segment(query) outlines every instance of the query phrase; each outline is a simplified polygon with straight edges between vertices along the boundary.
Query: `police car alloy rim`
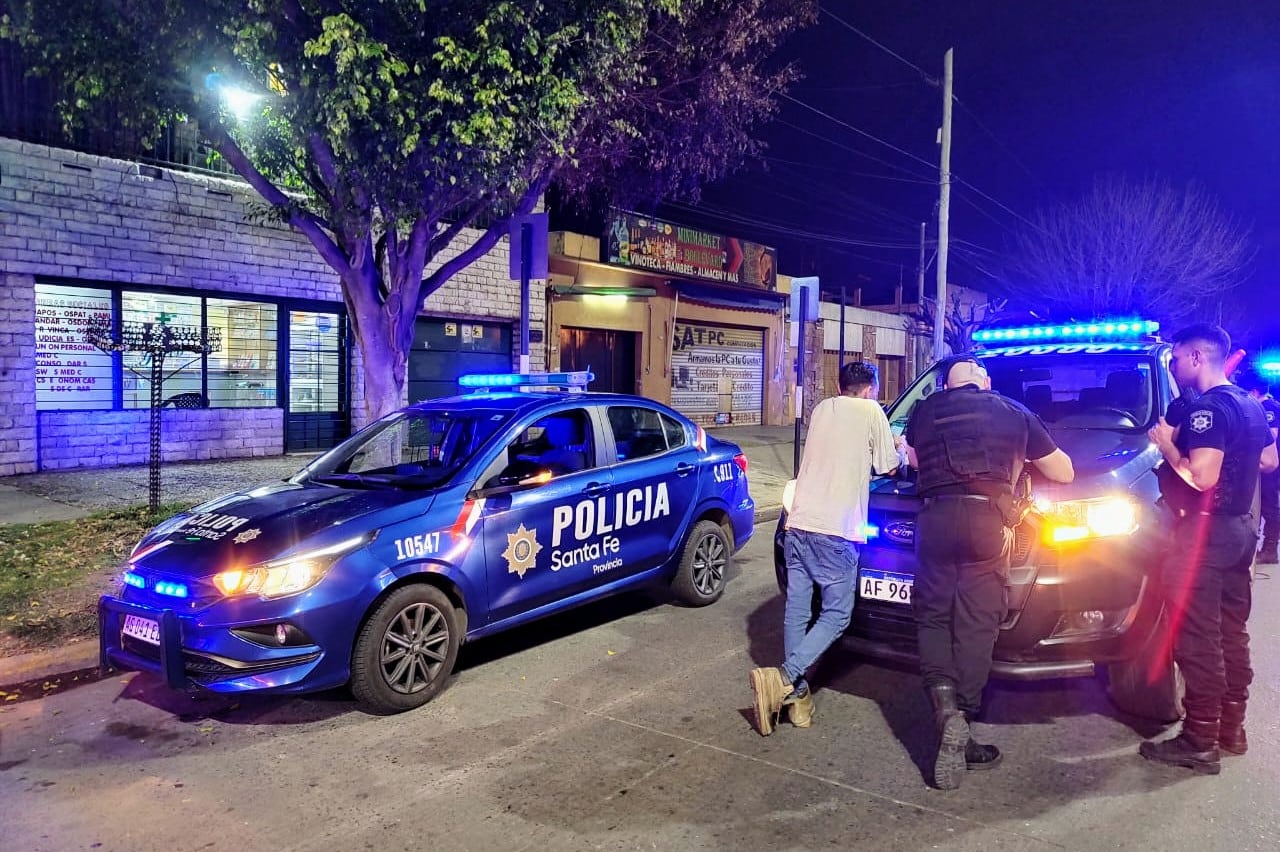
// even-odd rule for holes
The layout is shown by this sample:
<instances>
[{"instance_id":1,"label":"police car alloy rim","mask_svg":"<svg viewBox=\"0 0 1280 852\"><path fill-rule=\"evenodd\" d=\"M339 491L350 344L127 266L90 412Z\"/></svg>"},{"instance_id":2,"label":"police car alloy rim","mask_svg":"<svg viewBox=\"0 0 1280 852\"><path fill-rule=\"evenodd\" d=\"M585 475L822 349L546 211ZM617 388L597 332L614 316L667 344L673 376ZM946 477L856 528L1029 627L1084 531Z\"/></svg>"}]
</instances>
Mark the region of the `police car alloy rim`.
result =
<instances>
[{"instance_id":1,"label":"police car alloy rim","mask_svg":"<svg viewBox=\"0 0 1280 852\"><path fill-rule=\"evenodd\" d=\"M387 684L400 694L414 694L428 687L440 674L446 661L450 637L448 624L442 613L435 607L427 603L415 603L406 607L390 622L383 636L380 666Z\"/></svg>"},{"instance_id":2,"label":"police car alloy rim","mask_svg":"<svg viewBox=\"0 0 1280 852\"><path fill-rule=\"evenodd\" d=\"M714 534L706 534L698 543L694 553L693 572L694 583L699 592L705 595L713 594L723 581L727 559L727 550L722 540Z\"/></svg>"}]
</instances>

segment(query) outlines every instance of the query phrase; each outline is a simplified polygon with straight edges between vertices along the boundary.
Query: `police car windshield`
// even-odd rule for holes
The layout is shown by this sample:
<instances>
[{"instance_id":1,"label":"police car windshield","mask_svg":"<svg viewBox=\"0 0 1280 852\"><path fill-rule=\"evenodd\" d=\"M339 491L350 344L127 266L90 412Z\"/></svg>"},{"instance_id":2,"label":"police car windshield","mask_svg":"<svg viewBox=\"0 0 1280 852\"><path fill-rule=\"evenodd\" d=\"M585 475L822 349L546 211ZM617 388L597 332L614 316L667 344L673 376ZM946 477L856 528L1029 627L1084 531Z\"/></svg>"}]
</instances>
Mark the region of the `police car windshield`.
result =
<instances>
[{"instance_id":1,"label":"police car windshield","mask_svg":"<svg viewBox=\"0 0 1280 852\"><path fill-rule=\"evenodd\" d=\"M1065 353L984 356L982 360L991 378L993 390L1022 403L1050 426L1074 429L1101 429L1133 431L1147 427L1153 417L1155 392L1151 359L1143 353L1093 353L1085 352Z\"/></svg>"},{"instance_id":2,"label":"police car windshield","mask_svg":"<svg viewBox=\"0 0 1280 852\"><path fill-rule=\"evenodd\" d=\"M993 390L1022 403L1053 429L1101 429L1134 432L1146 429L1153 423L1156 412L1153 359L1142 351L1088 351L1064 352L1058 347L1038 352L1031 346L1016 349L977 353L991 378ZM943 378L936 365L890 408L889 415L895 433L901 434L916 403L939 388Z\"/></svg>"},{"instance_id":3,"label":"police car windshield","mask_svg":"<svg viewBox=\"0 0 1280 852\"><path fill-rule=\"evenodd\" d=\"M351 488L389 488L428 489L446 485L464 464L511 418L509 413L498 411L459 412L450 410L411 410L388 417L340 445L307 468L300 477L299 481Z\"/></svg>"}]
</instances>

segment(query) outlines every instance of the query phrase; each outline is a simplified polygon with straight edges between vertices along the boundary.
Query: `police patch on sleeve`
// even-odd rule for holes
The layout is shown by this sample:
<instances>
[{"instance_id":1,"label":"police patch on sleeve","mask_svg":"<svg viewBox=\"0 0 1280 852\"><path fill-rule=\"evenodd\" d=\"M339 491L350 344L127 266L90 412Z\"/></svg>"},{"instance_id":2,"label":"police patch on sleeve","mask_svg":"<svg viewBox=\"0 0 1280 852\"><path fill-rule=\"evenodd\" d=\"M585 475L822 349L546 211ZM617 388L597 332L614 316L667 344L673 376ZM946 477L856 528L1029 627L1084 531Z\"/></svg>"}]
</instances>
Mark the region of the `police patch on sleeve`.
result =
<instances>
[{"instance_id":1,"label":"police patch on sleeve","mask_svg":"<svg viewBox=\"0 0 1280 852\"><path fill-rule=\"evenodd\" d=\"M1202 409L1192 413L1188 419L1188 424L1192 431L1199 434L1208 431L1213 425L1213 414L1212 410Z\"/></svg>"}]
</instances>

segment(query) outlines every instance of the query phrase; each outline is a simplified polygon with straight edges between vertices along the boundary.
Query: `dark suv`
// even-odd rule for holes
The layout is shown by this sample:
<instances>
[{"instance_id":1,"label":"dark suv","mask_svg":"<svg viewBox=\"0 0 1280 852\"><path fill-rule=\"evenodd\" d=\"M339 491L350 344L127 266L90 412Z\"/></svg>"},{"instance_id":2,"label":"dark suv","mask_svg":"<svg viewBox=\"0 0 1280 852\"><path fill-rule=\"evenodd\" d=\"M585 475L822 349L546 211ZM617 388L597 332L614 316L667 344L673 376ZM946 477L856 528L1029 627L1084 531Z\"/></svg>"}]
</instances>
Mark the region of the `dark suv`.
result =
<instances>
[{"instance_id":1,"label":"dark suv","mask_svg":"<svg viewBox=\"0 0 1280 852\"><path fill-rule=\"evenodd\" d=\"M999 332L996 346L976 353L990 373L994 389L1036 412L1075 465L1075 481L1067 486L1046 481L1031 469L1030 486L1034 508L1016 529L1005 616L994 652L993 677L1023 680L1092 675L1105 666L1111 697L1123 711L1167 722L1181 715L1182 678L1172 662L1158 572L1168 540L1173 515L1161 504L1155 470L1161 455L1145 434L1178 391L1169 371L1170 347L1153 339L1048 341L1048 329ZM916 660L916 630L909 601L915 572L914 533L919 502L912 471L872 482L866 547L860 548L858 597L846 643L856 651L873 658L904 661ZM902 434L913 406L941 386L937 364L917 379L887 411L894 433ZM780 588L786 589L782 542L786 522L785 510L775 533L775 564ZM1054 330L1071 334L1078 326Z\"/></svg>"}]
</instances>

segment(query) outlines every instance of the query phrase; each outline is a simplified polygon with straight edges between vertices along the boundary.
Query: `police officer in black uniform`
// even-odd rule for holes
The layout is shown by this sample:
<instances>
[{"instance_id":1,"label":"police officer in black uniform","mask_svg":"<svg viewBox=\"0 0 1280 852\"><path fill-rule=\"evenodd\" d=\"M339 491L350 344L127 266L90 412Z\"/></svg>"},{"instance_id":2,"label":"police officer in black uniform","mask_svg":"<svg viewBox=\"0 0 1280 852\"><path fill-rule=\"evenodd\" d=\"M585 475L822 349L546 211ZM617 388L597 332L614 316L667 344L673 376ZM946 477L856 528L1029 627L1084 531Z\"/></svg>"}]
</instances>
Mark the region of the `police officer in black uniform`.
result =
<instances>
[{"instance_id":1,"label":"police officer in black uniform","mask_svg":"<svg viewBox=\"0 0 1280 852\"><path fill-rule=\"evenodd\" d=\"M1027 459L1052 481L1069 482L1075 477L1071 461L1055 444L1038 417L1021 405L990 390L990 378L974 357L960 356L947 367L944 390L925 398L912 410L905 434L911 464L919 469L918 492L924 502L916 523L915 546L918 566L912 596L918 631L921 672L934 709L939 743L933 766L934 784L941 789L956 789L965 770L993 768L1001 758L995 746L979 745L970 737L969 722L978 712L991 665L992 651L1005 610L1005 592L1016 512L1012 492Z\"/></svg>"},{"instance_id":2,"label":"police officer in black uniform","mask_svg":"<svg viewBox=\"0 0 1280 852\"><path fill-rule=\"evenodd\" d=\"M1163 577L1166 604L1174 634L1173 654L1186 680L1185 717L1181 733L1171 740L1142 742L1139 753L1150 760L1190 768L1201 774L1217 774L1220 769L1220 749L1240 755L1248 748L1244 729L1245 706L1252 677L1246 624L1251 608L1251 569L1258 533L1251 510L1260 472L1275 471L1277 462L1275 442L1260 404L1226 378L1223 365L1231 344L1228 334L1218 327L1199 323L1175 335L1171 368L1176 382L1195 396L1176 428L1163 417L1150 433L1172 475L1163 479L1164 497L1176 515L1173 543Z\"/></svg>"},{"instance_id":3,"label":"police officer in black uniform","mask_svg":"<svg viewBox=\"0 0 1280 852\"><path fill-rule=\"evenodd\" d=\"M1280 471L1261 474L1260 511L1263 524L1261 545L1256 558L1257 564L1278 564L1280 556L1277 551L1280 544ZM1238 379L1237 384L1262 405L1272 437L1276 440L1280 427L1280 404L1271 395L1271 384L1257 371L1248 371Z\"/></svg>"}]
</instances>

